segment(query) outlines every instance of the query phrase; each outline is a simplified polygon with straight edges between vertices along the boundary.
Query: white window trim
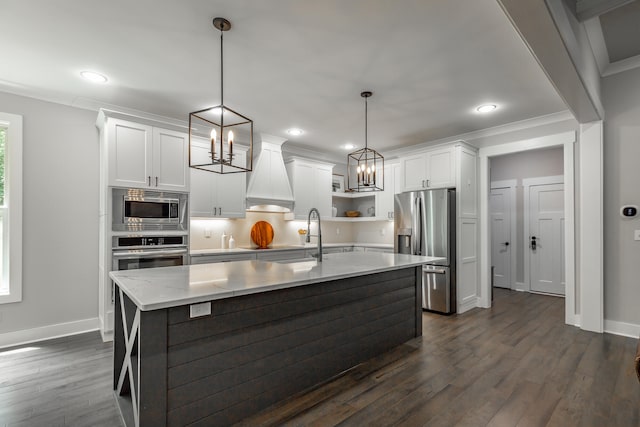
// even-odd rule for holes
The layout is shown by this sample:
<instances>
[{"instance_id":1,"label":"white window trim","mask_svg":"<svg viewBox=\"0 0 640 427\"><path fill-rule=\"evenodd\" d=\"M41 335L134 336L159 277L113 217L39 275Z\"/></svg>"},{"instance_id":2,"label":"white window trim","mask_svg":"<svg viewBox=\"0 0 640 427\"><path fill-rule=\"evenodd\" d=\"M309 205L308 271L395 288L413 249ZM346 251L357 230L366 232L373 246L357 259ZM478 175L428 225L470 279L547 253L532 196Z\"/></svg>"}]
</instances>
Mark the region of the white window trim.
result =
<instances>
[{"instance_id":1,"label":"white window trim","mask_svg":"<svg viewBox=\"0 0 640 427\"><path fill-rule=\"evenodd\" d=\"M9 265L4 267L7 271L9 287L9 294L0 294L0 304L18 302L22 300L22 199L23 133L23 125L22 116L0 112L0 127L6 128L6 145L5 160L6 164L5 173L8 185L5 189L5 198L9 207L5 218L8 222L7 233L3 238L9 240Z\"/></svg>"}]
</instances>

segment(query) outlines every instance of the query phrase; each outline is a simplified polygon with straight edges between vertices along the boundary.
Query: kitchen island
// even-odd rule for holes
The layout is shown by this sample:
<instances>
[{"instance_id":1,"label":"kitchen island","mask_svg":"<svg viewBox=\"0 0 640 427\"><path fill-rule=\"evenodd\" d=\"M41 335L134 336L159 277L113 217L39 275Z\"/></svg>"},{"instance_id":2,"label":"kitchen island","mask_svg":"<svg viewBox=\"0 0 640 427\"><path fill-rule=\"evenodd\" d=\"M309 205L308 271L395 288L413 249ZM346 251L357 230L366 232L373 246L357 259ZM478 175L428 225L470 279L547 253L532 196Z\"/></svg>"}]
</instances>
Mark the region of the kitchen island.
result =
<instances>
[{"instance_id":1,"label":"kitchen island","mask_svg":"<svg viewBox=\"0 0 640 427\"><path fill-rule=\"evenodd\" d=\"M116 286L115 298L116 318L114 342L114 392L127 426L230 425L287 397L305 390L421 334L421 265L439 258L379 253L340 253L326 256L322 264L313 259L288 262L247 261L110 272Z\"/></svg>"}]
</instances>

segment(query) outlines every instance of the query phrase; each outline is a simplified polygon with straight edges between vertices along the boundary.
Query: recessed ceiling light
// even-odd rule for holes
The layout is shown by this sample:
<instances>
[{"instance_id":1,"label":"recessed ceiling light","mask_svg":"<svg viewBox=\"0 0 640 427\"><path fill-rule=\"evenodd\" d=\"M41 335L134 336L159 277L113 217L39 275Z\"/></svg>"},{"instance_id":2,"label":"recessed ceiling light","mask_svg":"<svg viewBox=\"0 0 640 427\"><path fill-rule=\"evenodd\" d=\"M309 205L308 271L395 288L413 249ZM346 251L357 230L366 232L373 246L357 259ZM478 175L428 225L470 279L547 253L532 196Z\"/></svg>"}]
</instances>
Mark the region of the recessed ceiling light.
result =
<instances>
[{"instance_id":1,"label":"recessed ceiling light","mask_svg":"<svg viewBox=\"0 0 640 427\"><path fill-rule=\"evenodd\" d=\"M81 71L80 74L84 79L89 81L93 83L102 84L106 83L109 79L104 75L100 73L92 71Z\"/></svg>"},{"instance_id":2,"label":"recessed ceiling light","mask_svg":"<svg viewBox=\"0 0 640 427\"><path fill-rule=\"evenodd\" d=\"M476 111L482 113L486 113L494 111L496 108L497 110L497 105L493 104L485 104L478 106L476 109Z\"/></svg>"},{"instance_id":3,"label":"recessed ceiling light","mask_svg":"<svg viewBox=\"0 0 640 427\"><path fill-rule=\"evenodd\" d=\"M343 145L343 149L348 150L350 150L356 148L356 146L355 145L351 143L346 143L348 144Z\"/></svg>"},{"instance_id":4,"label":"recessed ceiling light","mask_svg":"<svg viewBox=\"0 0 640 427\"><path fill-rule=\"evenodd\" d=\"M286 131L287 133L288 134L292 136L299 136L303 134L305 132L301 129L297 128L291 128Z\"/></svg>"}]
</instances>

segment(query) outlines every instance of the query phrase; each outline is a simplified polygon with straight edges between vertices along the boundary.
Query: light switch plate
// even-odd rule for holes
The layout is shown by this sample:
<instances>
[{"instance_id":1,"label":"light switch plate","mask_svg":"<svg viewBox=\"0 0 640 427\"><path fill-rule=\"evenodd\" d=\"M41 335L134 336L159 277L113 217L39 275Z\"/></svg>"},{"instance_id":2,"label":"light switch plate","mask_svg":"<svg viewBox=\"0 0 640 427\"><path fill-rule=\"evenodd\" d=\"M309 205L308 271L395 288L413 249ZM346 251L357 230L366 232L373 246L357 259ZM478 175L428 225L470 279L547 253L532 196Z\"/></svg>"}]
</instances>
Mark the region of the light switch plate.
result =
<instances>
[{"instance_id":1,"label":"light switch plate","mask_svg":"<svg viewBox=\"0 0 640 427\"><path fill-rule=\"evenodd\" d=\"M634 233L634 240L638 241L639 239L640 241L640 230L635 230Z\"/></svg>"},{"instance_id":2,"label":"light switch plate","mask_svg":"<svg viewBox=\"0 0 640 427\"><path fill-rule=\"evenodd\" d=\"M203 316L210 315L211 313L211 302L206 302L204 303L194 304L190 305L190 318L200 317Z\"/></svg>"}]
</instances>

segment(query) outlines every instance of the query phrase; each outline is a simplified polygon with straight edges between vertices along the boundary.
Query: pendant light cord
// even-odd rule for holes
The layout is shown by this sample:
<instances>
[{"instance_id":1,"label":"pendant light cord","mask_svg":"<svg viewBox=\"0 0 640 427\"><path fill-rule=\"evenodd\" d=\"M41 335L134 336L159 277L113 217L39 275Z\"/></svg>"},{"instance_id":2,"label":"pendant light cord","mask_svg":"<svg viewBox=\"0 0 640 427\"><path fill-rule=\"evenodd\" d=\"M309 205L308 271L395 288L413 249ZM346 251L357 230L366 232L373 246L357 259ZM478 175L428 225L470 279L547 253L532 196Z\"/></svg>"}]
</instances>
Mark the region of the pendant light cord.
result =
<instances>
[{"instance_id":1,"label":"pendant light cord","mask_svg":"<svg viewBox=\"0 0 640 427\"><path fill-rule=\"evenodd\" d=\"M223 63L224 59L223 52L223 45L224 23L220 30L220 46L221 44L220 53L221 58L220 63L220 73L221 89L220 91L221 95L220 108L221 120L220 118L221 124L221 136L220 140L221 150L221 159L222 157L223 141L224 119L224 97L223 74Z\"/></svg>"},{"instance_id":2,"label":"pendant light cord","mask_svg":"<svg viewBox=\"0 0 640 427\"><path fill-rule=\"evenodd\" d=\"M368 97L365 97L365 149L369 148L368 147Z\"/></svg>"}]
</instances>

